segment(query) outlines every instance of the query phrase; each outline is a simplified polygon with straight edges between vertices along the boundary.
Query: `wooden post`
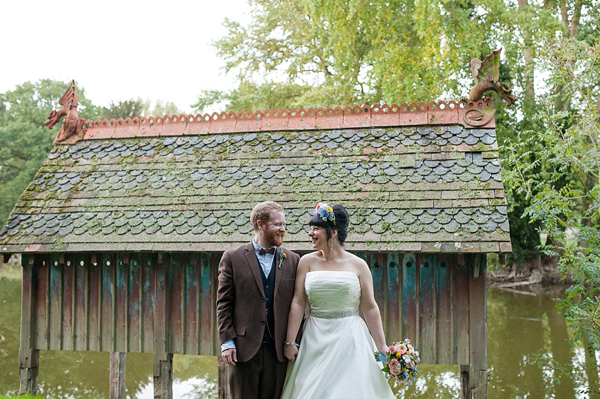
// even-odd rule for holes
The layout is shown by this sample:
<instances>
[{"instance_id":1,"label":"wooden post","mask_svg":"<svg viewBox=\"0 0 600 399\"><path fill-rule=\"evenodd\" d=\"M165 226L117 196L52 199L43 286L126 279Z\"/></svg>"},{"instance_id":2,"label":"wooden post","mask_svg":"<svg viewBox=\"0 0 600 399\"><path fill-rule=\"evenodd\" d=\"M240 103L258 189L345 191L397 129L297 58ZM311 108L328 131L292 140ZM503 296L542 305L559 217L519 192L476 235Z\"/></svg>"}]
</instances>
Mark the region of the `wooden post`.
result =
<instances>
[{"instance_id":1,"label":"wooden post","mask_svg":"<svg viewBox=\"0 0 600 399\"><path fill-rule=\"evenodd\" d=\"M217 356L218 381L218 399L230 399L231 397L229 385L229 366L225 360L222 356Z\"/></svg>"},{"instance_id":2,"label":"wooden post","mask_svg":"<svg viewBox=\"0 0 600 399\"><path fill-rule=\"evenodd\" d=\"M486 261L485 254L476 254L468 257L467 265L469 272L469 310L470 314L468 327L470 340L469 347L470 364L460 366L463 399L487 399L487 329L486 308L487 300L485 284L485 271ZM478 268L477 271L472 268Z\"/></svg>"},{"instance_id":3,"label":"wooden post","mask_svg":"<svg viewBox=\"0 0 600 399\"><path fill-rule=\"evenodd\" d=\"M160 354L155 351L153 361L153 367L154 399L173 399L173 394L172 386L173 380L173 354Z\"/></svg>"},{"instance_id":4,"label":"wooden post","mask_svg":"<svg viewBox=\"0 0 600 399\"><path fill-rule=\"evenodd\" d=\"M39 370L39 350L34 348L34 336L33 321L35 312L33 307L35 302L34 297L35 293L34 286L34 254L27 256L23 256L22 263L23 272L22 285L21 329L20 334L19 365L20 386L19 391L19 395L28 394L35 395L37 390L37 378Z\"/></svg>"},{"instance_id":5,"label":"wooden post","mask_svg":"<svg viewBox=\"0 0 600 399\"><path fill-rule=\"evenodd\" d=\"M110 352L110 367L109 390L109 399L125 399L125 386L126 364L126 352Z\"/></svg>"},{"instance_id":6,"label":"wooden post","mask_svg":"<svg viewBox=\"0 0 600 399\"><path fill-rule=\"evenodd\" d=\"M172 345L169 335L170 313L169 315L170 280L168 264L159 261L156 268L155 287L154 342L153 374L154 390L154 399L173 399L172 385L173 381L173 355L171 352Z\"/></svg>"}]
</instances>

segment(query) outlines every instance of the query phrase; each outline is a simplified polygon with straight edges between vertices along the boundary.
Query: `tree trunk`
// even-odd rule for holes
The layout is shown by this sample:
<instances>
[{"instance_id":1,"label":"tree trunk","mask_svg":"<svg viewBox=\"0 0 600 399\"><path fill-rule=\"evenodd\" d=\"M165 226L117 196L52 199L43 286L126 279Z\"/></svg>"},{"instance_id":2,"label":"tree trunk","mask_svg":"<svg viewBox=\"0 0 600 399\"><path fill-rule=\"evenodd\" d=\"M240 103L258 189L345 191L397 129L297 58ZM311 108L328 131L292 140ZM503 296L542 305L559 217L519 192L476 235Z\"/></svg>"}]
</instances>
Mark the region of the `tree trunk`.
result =
<instances>
[{"instance_id":1,"label":"tree trunk","mask_svg":"<svg viewBox=\"0 0 600 399\"><path fill-rule=\"evenodd\" d=\"M531 109L535 102L534 73L534 60L531 33L527 27L523 26L523 32L524 48L523 52L524 58L525 98L525 108L526 118L529 114ZM528 0L518 0L518 6L520 11L525 12L528 6Z\"/></svg>"},{"instance_id":2,"label":"tree trunk","mask_svg":"<svg viewBox=\"0 0 600 399\"><path fill-rule=\"evenodd\" d=\"M590 346L589 337L589 333L586 331L583 335L583 344L585 353L586 365L586 371L588 379L588 386L590 391L589 396L590 399L600 399L600 389L598 369L598 365L597 360L595 354L595 350Z\"/></svg>"}]
</instances>

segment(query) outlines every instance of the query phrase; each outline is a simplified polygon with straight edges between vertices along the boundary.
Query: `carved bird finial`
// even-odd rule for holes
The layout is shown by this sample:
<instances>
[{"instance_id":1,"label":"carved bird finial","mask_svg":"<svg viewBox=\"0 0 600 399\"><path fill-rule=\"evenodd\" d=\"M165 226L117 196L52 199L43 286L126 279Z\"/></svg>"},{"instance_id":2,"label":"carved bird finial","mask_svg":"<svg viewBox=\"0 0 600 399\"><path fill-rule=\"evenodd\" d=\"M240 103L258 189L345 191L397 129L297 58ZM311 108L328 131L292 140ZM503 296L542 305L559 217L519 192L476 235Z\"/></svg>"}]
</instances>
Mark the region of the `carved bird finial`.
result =
<instances>
[{"instance_id":1,"label":"carved bird finial","mask_svg":"<svg viewBox=\"0 0 600 399\"><path fill-rule=\"evenodd\" d=\"M60 99L58 103L64 107L57 111L53 110L49 115L47 121L43 124L53 130L54 125L58 123L63 116L67 116L63 122L61 129L57 135L55 142L60 142L65 140L76 133L79 125L79 116L77 110L79 104L78 97L75 87L75 81L73 80L69 87Z\"/></svg>"},{"instance_id":2,"label":"carved bird finial","mask_svg":"<svg viewBox=\"0 0 600 399\"><path fill-rule=\"evenodd\" d=\"M500 97L506 101L508 106L512 105L516 101L516 97L512 94L512 89L504 83L499 81L500 54L503 49L499 49L494 51L482 61L473 57L471 61L471 68L472 76L475 82L475 86L471 90L468 101L473 102L481 100L485 91L492 90L497 92Z\"/></svg>"}]
</instances>

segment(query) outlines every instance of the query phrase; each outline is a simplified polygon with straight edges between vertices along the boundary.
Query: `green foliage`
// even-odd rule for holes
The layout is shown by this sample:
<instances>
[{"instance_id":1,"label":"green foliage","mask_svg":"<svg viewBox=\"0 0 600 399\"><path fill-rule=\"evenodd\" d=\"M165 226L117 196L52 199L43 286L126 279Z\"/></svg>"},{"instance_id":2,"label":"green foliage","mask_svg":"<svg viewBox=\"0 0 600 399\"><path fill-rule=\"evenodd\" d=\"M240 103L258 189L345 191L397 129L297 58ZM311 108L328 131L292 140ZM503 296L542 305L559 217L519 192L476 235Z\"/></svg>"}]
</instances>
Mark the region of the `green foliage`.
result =
<instances>
[{"instance_id":1,"label":"green foliage","mask_svg":"<svg viewBox=\"0 0 600 399\"><path fill-rule=\"evenodd\" d=\"M249 96L254 91L254 101L241 103L247 108L258 109L273 95L267 89L279 82L279 89L287 87L298 90L285 101L277 101L287 108L345 105L363 103L430 101L444 96L455 98L466 93L470 78L469 62L473 56L482 57L489 53L514 32L507 27L515 22L510 17L514 7L499 0L426 0L422 1L406 0L359 2L355 0L252 0L252 22L248 27L226 19L227 35L215 43L219 56L226 61L225 71L237 73L240 85L230 93L216 92L204 92L195 107L200 110L217 101L225 101L228 108L236 108L238 103L227 100Z\"/></svg>"},{"instance_id":2,"label":"green foliage","mask_svg":"<svg viewBox=\"0 0 600 399\"><path fill-rule=\"evenodd\" d=\"M143 116L144 108L145 104L141 98L136 98L138 99L133 99L124 101L112 102L112 100L108 108L103 108L102 113L104 118L109 119L128 118L141 117Z\"/></svg>"},{"instance_id":3,"label":"green foliage","mask_svg":"<svg viewBox=\"0 0 600 399\"><path fill-rule=\"evenodd\" d=\"M173 102L163 102L158 100L155 104L153 109L150 100L145 100L145 101L138 97L139 98L109 103L109 107L102 108L102 116L107 119L130 118L148 116L158 116L180 114L180 112Z\"/></svg>"},{"instance_id":4,"label":"green foliage","mask_svg":"<svg viewBox=\"0 0 600 399\"><path fill-rule=\"evenodd\" d=\"M40 396L34 396L26 394L26 395L11 396L1 395L0 394L0 399L42 399L42 397Z\"/></svg>"},{"instance_id":5,"label":"green foliage","mask_svg":"<svg viewBox=\"0 0 600 399\"><path fill-rule=\"evenodd\" d=\"M0 94L0 221L3 225L9 213L19 197L31 180L52 148L54 139L61 125L56 125L52 131L43 125L51 111L61 109L58 101L69 86L69 82L61 82L45 79L35 83L27 82L16 87L15 90ZM98 117L99 111L85 96L83 88L77 88L80 105L78 109L80 116L89 119Z\"/></svg>"},{"instance_id":6,"label":"green foliage","mask_svg":"<svg viewBox=\"0 0 600 399\"><path fill-rule=\"evenodd\" d=\"M596 41L593 45L572 38L546 42L544 51L540 55L540 60L552 74L551 84L562 89L542 98L537 123L544 128L526 132L525 139L512 142L510 160L513 168L506 176L514 193L524 196L531 204L525 209L524 216L539 223L544 232L548 234L549 242L539 248L547 255L560 255L559 267L566 275L570 275L576 284L567 290L567 298L558 303L575 330L575 340L586 342L590 351L600 350L600 242L600 144L598 138L600 130L600 42ZM573 105L568 112L555 108L557 94Z\"/></svg>"}]
</instances>

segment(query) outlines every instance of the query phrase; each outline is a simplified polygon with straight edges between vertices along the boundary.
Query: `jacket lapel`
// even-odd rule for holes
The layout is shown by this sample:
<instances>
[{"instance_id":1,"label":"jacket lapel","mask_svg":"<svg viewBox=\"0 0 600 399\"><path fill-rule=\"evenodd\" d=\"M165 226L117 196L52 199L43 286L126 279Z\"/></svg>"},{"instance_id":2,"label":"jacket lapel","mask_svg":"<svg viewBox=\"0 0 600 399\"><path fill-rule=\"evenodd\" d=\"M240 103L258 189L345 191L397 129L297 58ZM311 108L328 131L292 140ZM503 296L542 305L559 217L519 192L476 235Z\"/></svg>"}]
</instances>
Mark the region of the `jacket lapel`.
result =
<instances>
[{"instance_id":1,"label":"jacket lapel","mask_svg":"<svg viewBox=\"0 0 600 399\"><path fill-rule=\"evenodd\" d=\"M246 253L245 255L250 269L256 281L258 287L263 297L265 295L259 268L260 268L254 249L252 242L246 245Z\"/></svg>"},{"instance_id":2,"label":"jacket lapel","mask_svg":"<svg viewBox=\"0 0 600 399\"><path fill-rule=\"evenodd\" d=\"M275 282L274 301L277 296L278 288L280 281L282 277L282 270L284 270L278 268L280 260L280 256L281 252L283 249L282 247L278 247L277 249L276 247L275 258L275 263L273 267L276 268ZM284 266L282 263L282 269Z\"/></svg>"}]
</instances>

